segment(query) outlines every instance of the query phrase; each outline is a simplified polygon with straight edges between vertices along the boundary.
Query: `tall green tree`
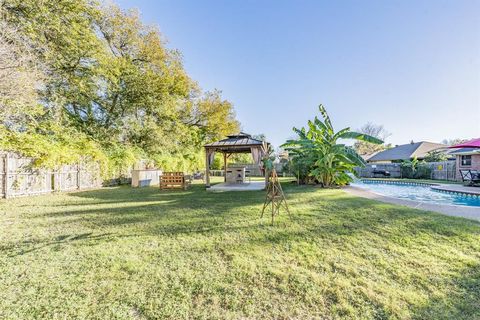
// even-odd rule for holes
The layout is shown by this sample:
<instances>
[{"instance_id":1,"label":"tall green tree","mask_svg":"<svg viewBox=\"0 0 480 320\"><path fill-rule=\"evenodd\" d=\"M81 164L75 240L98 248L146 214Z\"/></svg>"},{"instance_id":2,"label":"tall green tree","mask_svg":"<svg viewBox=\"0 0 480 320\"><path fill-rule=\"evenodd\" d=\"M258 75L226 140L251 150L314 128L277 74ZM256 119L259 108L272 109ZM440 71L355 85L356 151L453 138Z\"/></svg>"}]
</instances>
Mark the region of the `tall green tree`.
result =
<instances>
[{"instance_id":1,"label":"tall green tree","mask_svg":"<svg viewBox=\"0 0 480 320\"><path fill-rule=\"evenodd\" d=\"M62 134L68 132L74 141L77 136L91 140L110 161L111 165L119 168L129 167L136 158L151 158L164 168L183 170L203 163L201 145L223 135L238 132L239 125L231 103L221 97L220 92L203 93L197 83L190 78L184 69L180 53L167 47L158 29L144 24L136 10L125 11L114 5L101 5L93 0L3 0L0 4L0 17L7 24L28 40L33 53L44 67L46 80L36 93L38 103L42 108L36 127L31 129L39 138L48 136L63 141ZM58 128L59 132L52 130L48 128Z\"/></svg>"},{"instance_id":2,"label":"tall green tree","mask_svg":"<svg viewBox=\"0 0 480 320\"><path fill-rule=\"evenodd\" d=\"M13 130L26 130L31 124L36 122L38 116L42 114L42 107L39 105L37 87L42 85L44 78L40 62L30 50L29 42L28 38L24 37L4 21L0 21L0 122L4 127Z\"/></svg>"},{"instance_id":3,"label":"tall green tree","mask_svg":"<svg viewBox=\"0 0 480 320\"><path fill-rule=\"evenodd\" d=\"M95 90L93 74L97 55L102 49L93 24L96 18L100 13L94 1L80 0L45 0L41 1L29 0L3 0L0 5L3 19L25 37L30 40L31 48L43 65L48 76L44 89L39 91L41 99L45 106L52 109L59 108L65 108L79 100L85 99L79 91Z\"/></svg>"},{"instance_id":4,"label":"tall green tree","mask_svg":"<svg viewBox=\"0 0 480 320\"><path fill-rule=\"evenodd\" d=\"M293 164L294 172L298 174L300 179L305 181L309 178L318 182L324 187L329 187L335 185L343 185L352 180L348 173L354 173L355 166L364 166L365 162L357 153L354 148L338 142L341 139L351 139L378 144L383 143L383 141L369 135L352 131L348 128L335 131L326 110L323 105L319 105L319 109L322 119L316 118L312 121L308 121L308 128L302 127L301 129L293 128L293 131L298 135L298 139L289 140L281 146L289 153L290 160Z\"/></svg>"}]
</instances>

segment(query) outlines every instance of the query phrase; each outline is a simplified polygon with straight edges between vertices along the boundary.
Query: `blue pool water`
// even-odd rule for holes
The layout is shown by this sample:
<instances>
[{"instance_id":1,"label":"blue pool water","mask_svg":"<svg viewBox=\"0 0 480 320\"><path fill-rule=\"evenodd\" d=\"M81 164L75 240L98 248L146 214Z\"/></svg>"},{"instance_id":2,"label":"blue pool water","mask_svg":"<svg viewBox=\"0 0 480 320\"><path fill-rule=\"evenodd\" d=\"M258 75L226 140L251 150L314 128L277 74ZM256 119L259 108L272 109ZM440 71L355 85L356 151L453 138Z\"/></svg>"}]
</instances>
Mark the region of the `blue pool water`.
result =
<instances>
[{"instance_id":1,"label":"blue pool water","mask_svg":"<svg viewBox=\"0 0 480 320\"><path fill-rule=\"evenodd\" d=\"M403 199L438 204L457 205L480 207L480 196L447 193L431 189L428 185L418 185L390 184L373 181L356 181L351 185L369 190L375 193L391 197Z\"/></svg>"}]
</instances>

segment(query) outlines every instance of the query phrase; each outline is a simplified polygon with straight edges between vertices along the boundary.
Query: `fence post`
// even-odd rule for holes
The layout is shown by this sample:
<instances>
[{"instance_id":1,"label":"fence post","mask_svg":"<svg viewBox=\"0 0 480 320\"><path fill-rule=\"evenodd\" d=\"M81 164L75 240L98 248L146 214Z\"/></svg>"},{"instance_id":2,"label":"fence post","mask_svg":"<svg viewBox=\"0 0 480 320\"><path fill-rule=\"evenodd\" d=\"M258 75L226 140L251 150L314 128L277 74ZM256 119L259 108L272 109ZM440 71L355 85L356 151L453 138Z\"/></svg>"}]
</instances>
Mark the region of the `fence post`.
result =
<instances>
[{"instance_id":1,"label":"fence post","mask_svg":"<svg viewBox=\"0 0 480 320\"><path fill-rule=\"evenodd\" d=\"M443 166L445 173L445 180L449 181L448 180L448 166L446 162L447 161L444 161Z\"/></svg>"},{"instance_id":2,"label":"fence post","mask_svg":"<svg viewBox=\"0 0 480 320\"><path fill-rule=\"evenodd\" d=\"M5 156L5 166L4 172L5 170L4 181L4 198L6 199L10 196L8 195L9 187L8 189L9 183L9 153L7 152Z\"/></svg>"},{"instance_id":3,"label":"fence post","mask_svg":"<svg viewBox=\"0 0 480 320\"><path fill-rule=\"evenodd\" d=\"M77 189L80 189L81 188L80 177L80 163L78 163L76 167L77 167Z\"/></svg>"},{"instance_id":4,"label":"fence post","mask_svg":"<svg viewBox=\"0 0 480 320\"><path fill-rule=\"evenodd\" d=\"M57 166L55 166L51 171L50 169L51 174L51 178L52 182L51 181L52 187L52 192L58 191L58 185L59 181L57 173Z\"/></svg>"}]
</instances>

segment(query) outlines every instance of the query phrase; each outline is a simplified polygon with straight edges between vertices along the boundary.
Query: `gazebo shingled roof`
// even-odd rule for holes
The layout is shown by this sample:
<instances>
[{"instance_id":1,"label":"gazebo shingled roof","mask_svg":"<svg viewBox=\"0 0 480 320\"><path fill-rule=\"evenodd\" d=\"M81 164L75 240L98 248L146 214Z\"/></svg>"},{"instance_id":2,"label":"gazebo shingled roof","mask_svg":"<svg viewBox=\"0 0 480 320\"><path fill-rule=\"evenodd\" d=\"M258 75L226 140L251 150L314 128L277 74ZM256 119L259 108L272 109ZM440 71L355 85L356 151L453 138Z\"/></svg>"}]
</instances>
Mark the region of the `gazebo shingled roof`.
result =
<instances>
[{"instance_id":1,"label":"gazebo shingled roof","mask_svg":"<svg viewBox=\"0 0 480 320\"><path fill-rule=\"evenodd\" d=\"M204 145L204 147L210 149L214 149L217 151L231 153L241 153L250 152L251 148L256 146L261 147L263 146L263 141L256 139L252 138L251 135L242 132L237 135L230 135L225 139L220 140L209 144Z\"/></svg>"}]
</instances>

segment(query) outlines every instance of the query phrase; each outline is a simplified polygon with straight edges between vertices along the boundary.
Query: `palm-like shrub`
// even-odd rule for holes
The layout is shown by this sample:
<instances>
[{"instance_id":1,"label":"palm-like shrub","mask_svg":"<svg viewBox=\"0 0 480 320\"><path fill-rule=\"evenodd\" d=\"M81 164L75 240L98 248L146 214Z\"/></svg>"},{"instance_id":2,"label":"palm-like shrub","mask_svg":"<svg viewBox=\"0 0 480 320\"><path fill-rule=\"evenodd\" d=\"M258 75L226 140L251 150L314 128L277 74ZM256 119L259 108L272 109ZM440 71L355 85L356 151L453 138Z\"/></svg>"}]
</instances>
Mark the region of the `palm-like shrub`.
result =
<instances>
[{"instance_id":1,"label":"palm-like shrub","mask_svg":"<svg viewBox=\"0 0 480 320\"><path fill-rule=\"evenodd\" d=\"M409 160L405 160L401 162L401 173L402 177L406 178L421 179L431 179L432 168L424 160L420 161L415 157Z\"/></svg>"},{"instance_id":2,"label":"palm-like shrub","mask_svg":"<svg viewBox=\"0 0 480 320\"><path fill-rule=\"evenodd\" d=\"M351 181L350 173L354 173L355 166L364 166L365 162L356 152L353 148L342 143L337 142L341 139L353 139L378 144L384 143L380 139L361 133L351 131L350 128L345 128L337 132L335 132L330 119L323 105L319 105L319 110L323 120L316 117L313 121L308 121L308 127L299 129L293 127L293 131L298 135L298 139L288 141L282 145L289 154L291 172L297 174L301 182L315 181L326 187L334 185L344 185Z\"/></svg>"}]
</instances>

